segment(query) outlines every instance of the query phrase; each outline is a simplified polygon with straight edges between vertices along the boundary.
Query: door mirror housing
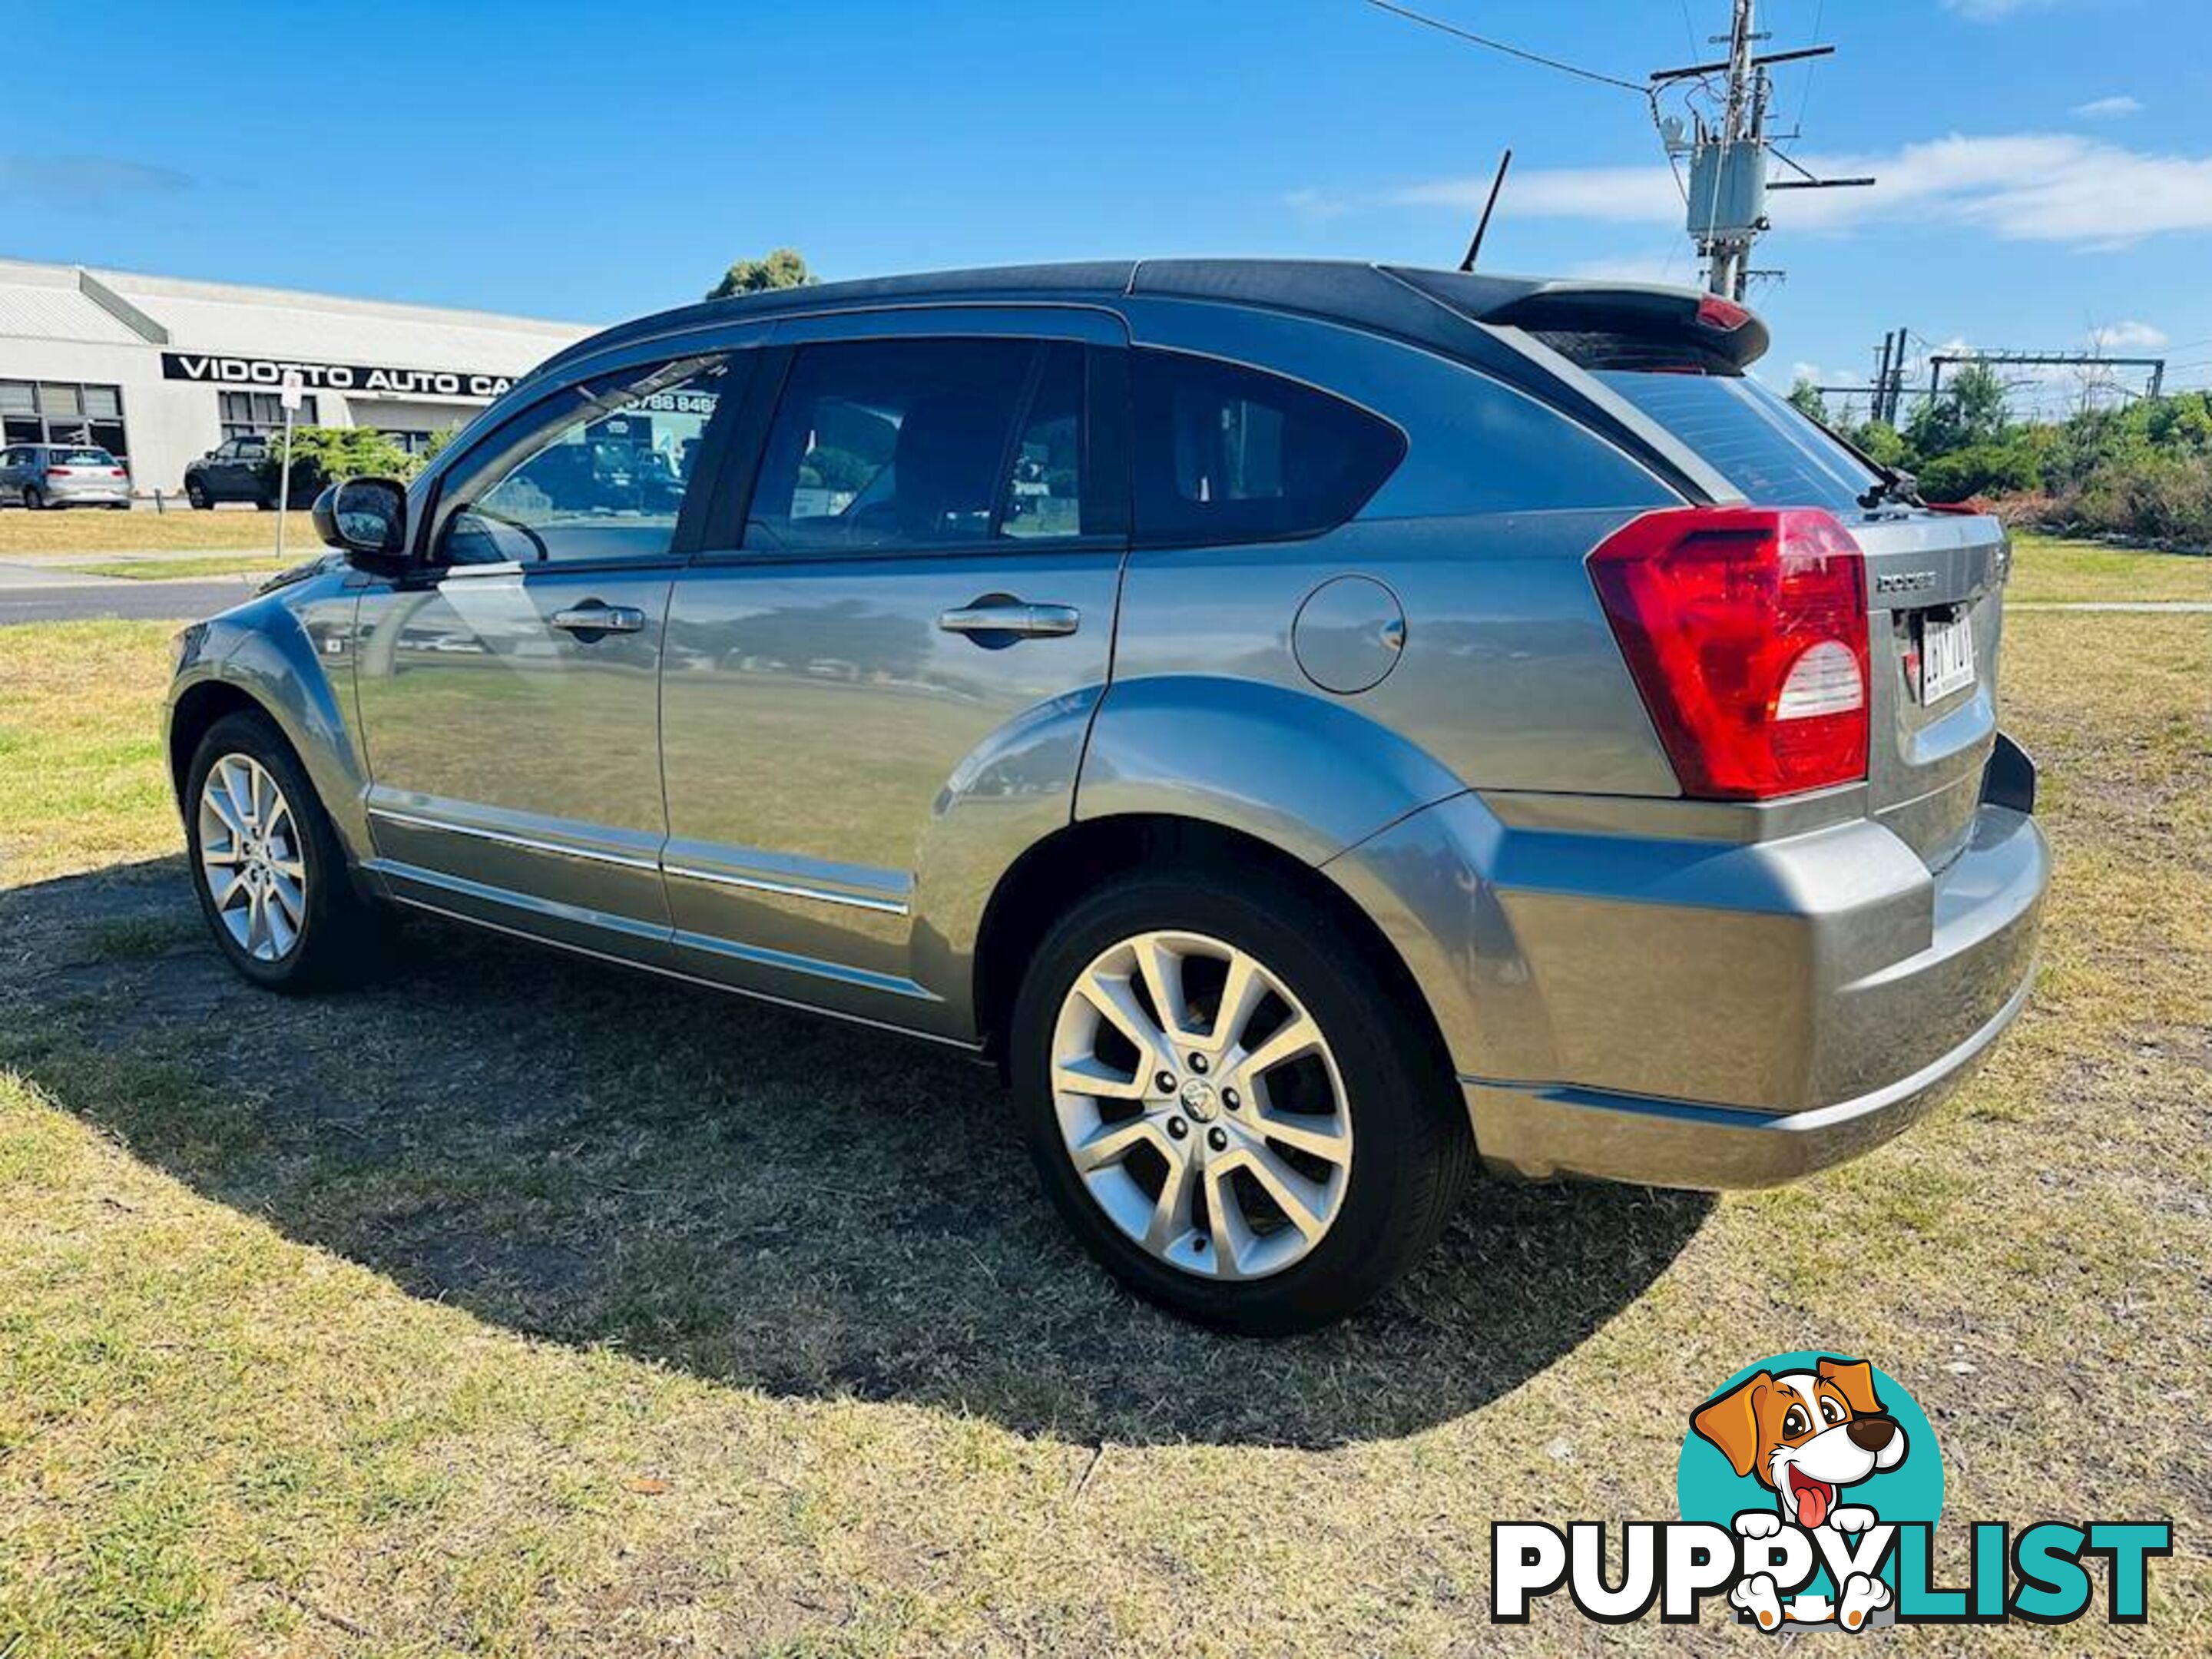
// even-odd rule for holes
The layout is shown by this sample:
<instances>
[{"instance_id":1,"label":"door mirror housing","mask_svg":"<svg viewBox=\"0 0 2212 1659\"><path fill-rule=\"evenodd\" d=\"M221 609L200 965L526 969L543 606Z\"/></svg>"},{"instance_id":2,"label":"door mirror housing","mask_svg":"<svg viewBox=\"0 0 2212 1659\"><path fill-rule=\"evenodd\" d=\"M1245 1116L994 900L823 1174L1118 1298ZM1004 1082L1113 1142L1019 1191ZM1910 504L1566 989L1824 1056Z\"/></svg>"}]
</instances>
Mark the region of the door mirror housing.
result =
<instances>
[{"instance_id":1,"label":"door mirror housing","mask_svg":"<svg viewBox=\"0 0 2212 1659\"><path fill-rule=\"evenodd\" d=\"M350 565L378 575L398 575L406 568L407 506L405 486L396 479L349 478L326 488L313 502L311 516L324 543L344 552Z\"/></svg>"}]
</instances>

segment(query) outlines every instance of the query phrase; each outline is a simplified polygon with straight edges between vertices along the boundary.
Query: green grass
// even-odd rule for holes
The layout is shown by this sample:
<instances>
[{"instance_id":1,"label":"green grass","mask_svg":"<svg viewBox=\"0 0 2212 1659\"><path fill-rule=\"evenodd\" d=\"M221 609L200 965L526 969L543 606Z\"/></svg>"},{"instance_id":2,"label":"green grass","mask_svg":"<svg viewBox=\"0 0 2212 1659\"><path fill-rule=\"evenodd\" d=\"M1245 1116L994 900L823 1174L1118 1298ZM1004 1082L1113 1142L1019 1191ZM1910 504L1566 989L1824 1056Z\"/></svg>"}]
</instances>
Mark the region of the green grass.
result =
<instances>
[{"instance_id":1,"label":"green grass","mask_svg":"<svg viewBox=\"0 0 2212 1659\"><path fill-rule=\"evenodd\" d=\"M2126 548L2022 531L2014 532L2015 562L2007 594L2017 602L2157 601L2187 600L2212 603L2212 556Z\"/></svg>"},{"instance_id":2,"label":"green grass","mask_svg":"<svg viewBox=\"0 0 2212 1659\"><path fill-rule=\"evenodd\" d=\"M138 580L160 580L203 579L234 575L271 575L319 552L319 541L304 548L290 547L281 559L271 554L211 555L203 557L152 560L146 559L67 563L55 566L74 573Z\"/></svg>"},{"instance_id":3,"label":"green grass","mask_svg":"<svg viewBox=\"0 0 2212 1659\"><path fill-rule=\"evenodd\" d=\"M164 513L72 510L47 512L0 511L0 562L27 556L61 556L145 550L270 552L274 549L277 520L276 514L229 507L194 513L178 501ZM287 548L310 550L320 545L308 512L295 511L286 520Z\"/></svg>"},{"instance_id":4,"label":"green grass","mask_svg":"<svg viewBox=\"0 0 2212 1659\"><path fill-rule=\"evenodd\" d=\"M390 982L342 999L277 1000L241 987L198 939L155 738L165 627L100 623L0 630L0 1654L770 1651L1608 1652L1619 1638L1549 1604L1523 1629L1493 1630L1482 1613L1492 1518L1668 1516L1686 1413L1737 1365L1798 1346L1865 1355L1906 1382L1932 1417L1947 1461L1947 1520L2149 1516L2175 1522L2178 1554L2154 1565L2149 1626L2076 1626L2071 1648L2201 1654L2212 1641L2212 1455L2204 1428L2212 1097L2212 633L2197 617L2014 619L2003 661L2008 725L2040 759L2057 870L2035 1005L1974 1080L1904 1141L1794 1188L1717 1200L1623 1188L1481 1187L1434 1258L1367 1317L1310 1340L1267 1345L1206 1336L1119 1297L1063 1237L1034 1189L992 1077L957 1057L451 930L421 928ZM1915 1638L1943 1650L2049 1651L2049 1633L2022 1626Z\"/></svg>"}]
</instances>

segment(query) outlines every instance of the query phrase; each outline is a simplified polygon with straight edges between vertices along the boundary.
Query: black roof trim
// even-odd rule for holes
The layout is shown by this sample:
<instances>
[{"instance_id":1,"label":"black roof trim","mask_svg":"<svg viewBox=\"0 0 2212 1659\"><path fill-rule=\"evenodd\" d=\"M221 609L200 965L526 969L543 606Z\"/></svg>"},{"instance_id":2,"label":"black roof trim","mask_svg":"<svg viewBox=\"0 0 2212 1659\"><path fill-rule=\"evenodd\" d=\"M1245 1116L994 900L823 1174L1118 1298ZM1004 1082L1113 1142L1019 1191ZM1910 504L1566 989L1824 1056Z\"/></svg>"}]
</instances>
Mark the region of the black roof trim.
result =
<instances>
[{"instance_id":1,"label":"black roof trim","mask_svg":"<svg viewBox=\"0 0 2212 1659\"><path fill-rule=\"evenodd\" d=\"M1669 457L1609 410L1480 325L1506 325L1540 332L1593 329L1607 319L1629 331L1655 326L1672 339L1686 328L1715 362L1740 368L1764 350L1768 334L1755 317L1724 334L1697 321L1700 295L1696 289L1474 274L1346 261L1181 258L1031 264L895 276L777 290L696 304L623 323L571 345L532 372L532 380L602 349L717 322L768 319L878 304L991 304L1018 301L1109 304L1126 295L1149 295L1241 304L1339 322L1397 338L1476 367L1565 411L1612 440L1694 501L1704 492Z\"/></svg>"},{"instance_id":2,"label":"black roof trim","mask_svg":"<svg viewBox=\"0 0 2212 1659\"><path fill-rule=\"evenodd\" d=\"M1670 325L1694 319L1698 292L1650 285L1494 276L1345 261L1224 258L1096 261L979 268L861 279L703 301L616 325L562 350L548 366L623 342L724 319L768 318L878 303L981 302L1012 299L1105 301L1131 294L1220 301L1329 318L1443 347L1430 307L1420 305L1408 289L1468 320L1540 328L1589 327L1596 314ZM1740 330L1729 358L1740 367L1765 348L1766 329L1755 318ZM1549 320L1555 307L1577 321Z\"/></svg>"}]
</instances>

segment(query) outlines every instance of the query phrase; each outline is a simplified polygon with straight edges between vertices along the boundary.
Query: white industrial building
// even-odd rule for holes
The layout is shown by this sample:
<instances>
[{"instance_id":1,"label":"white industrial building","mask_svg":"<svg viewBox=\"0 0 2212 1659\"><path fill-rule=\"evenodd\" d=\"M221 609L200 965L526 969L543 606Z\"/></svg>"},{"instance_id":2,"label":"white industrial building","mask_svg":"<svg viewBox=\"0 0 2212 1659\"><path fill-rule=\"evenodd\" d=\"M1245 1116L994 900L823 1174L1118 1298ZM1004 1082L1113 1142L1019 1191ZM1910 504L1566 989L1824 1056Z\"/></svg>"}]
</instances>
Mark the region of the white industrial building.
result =
<instances>
[{"instance_id":1,"label":"white industrial building","mask_svg":"<svg viewBox=\"0 0 2212 1659\"><path fill-rule=\"evenodd\" d=\"M0 414L6 442L98 443L126 460L136 495L180 493L185 465L229 437L275 431L283 421L277 395L286 369L298 368L307 388L300 423L375 428L417 449L438 429L460 423L556 350L593 331L580 325L53 264L0 260Z\"/></svg>"}]
</instances>

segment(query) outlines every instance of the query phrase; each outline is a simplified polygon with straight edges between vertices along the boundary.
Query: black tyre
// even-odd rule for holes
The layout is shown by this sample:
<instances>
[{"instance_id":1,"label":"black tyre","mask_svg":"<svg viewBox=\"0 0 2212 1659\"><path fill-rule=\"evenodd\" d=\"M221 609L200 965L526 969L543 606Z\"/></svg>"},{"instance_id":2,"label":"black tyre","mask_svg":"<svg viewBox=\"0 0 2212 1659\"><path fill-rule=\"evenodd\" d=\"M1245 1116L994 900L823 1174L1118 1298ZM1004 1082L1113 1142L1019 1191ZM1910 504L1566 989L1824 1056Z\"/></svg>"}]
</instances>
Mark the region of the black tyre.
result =
<instances>
[{"instance_id":1,"label":"black tyre","mask_svg":"<svg viewBox=\"0 0 2212 1659\"><path fill-rule=\"evenodd\" d=\"M1393 998L1389 982L1324 906L1297 887L1268 879L1188 871L1131 875L1090 894L1053 928L1036 951L1018 997L1008 1045L1016 1109L1044 1188L1079 1237L1118 1277L1144 1296L1206 1324L1253 1334L1281 1334L1314 1328L1357 1310L1401 1275L1436 1239L1463 1189L1474 1152L1463 1104L1431 1036Z\"/></svg>"},{"instance_id":2,"label":"black tyre","mask_svg":"<svg viewBox=\"0 0 2212 1659\"><path fill-rule=\"evenodd\" d=\"M202 738L188 769L185 799L189 860L197 896L217 945L234 968L254 983L281 993L303 993L359 982L386 965L392 931L388 915L356 890L337 836L301 763L275 724L262 714L240 711L218 720Z\"/></svg>"},{"instance_id":3,"label":"black tyre","mask_svg":"<svg viewBox=\"0 0 2212 1659\"><path fill-rule=\"evenodd\" d=\"M213 503L204 484L197 479L187 479L185 486L185 494L189 506L195 510L210 510Z\"/></svg>"},{"instance_id":4,"label":"black tyre","mask_svg":"<svg viewBox=\"0 0 2212 1659\"><path fill-rule=\"evenodd\" d=\"M27 510L37 511L46 509L47 502L43 492L35 488L27 486L23 492L23 503Z\"/></svg>"},{"instance_id":5,"label":"black tyre","mask_svg":"<svg viewBox=\"0 0 2212 1659\"><path fill-rule=\"evenodd\" d=\"M260 512L275 512L278 504L273 497L257 497L255 505Z\"/></svg>"}]
</instances>

